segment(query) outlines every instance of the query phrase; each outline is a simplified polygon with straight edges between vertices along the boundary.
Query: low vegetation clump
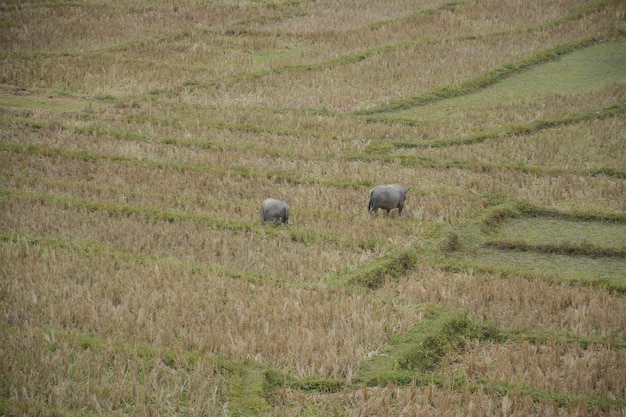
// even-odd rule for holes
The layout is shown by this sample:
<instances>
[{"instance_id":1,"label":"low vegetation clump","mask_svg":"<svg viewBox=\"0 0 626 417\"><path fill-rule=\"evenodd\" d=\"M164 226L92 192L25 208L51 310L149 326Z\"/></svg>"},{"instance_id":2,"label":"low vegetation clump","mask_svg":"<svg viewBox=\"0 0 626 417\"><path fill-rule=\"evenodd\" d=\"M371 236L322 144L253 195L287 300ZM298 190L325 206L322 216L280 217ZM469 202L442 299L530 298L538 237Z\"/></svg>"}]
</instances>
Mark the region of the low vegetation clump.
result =
<instances>
[{"instance_id":1,"label":"low vegetation clump","mask_svg":"<svg viewBox=\"0 0 626 417\"><path fill-rule=\"evenodd\" d=\"M464 349L470 339L485 340L490 338L497 337L497 329L491 329L488 327L472 323L468 320L467 315L459 317L452 317L443 323L436 331L426 335L419 335L422 339L418 345L401 355L398 361L398 365L403 368L409 370L417 370L423 372L433 370L446 355L458 353Z\"/></svg>"},{"instance_id":2,"label":"low vegetation clump","mask_svg":"<svg viewBox=\"0 0 626 417\"><path fill-rule=\"evenodd\" d=\"M626 408L624 366L626 347L626 198L626 85L624 3L616 0L561 0L529 4L516 1L355 1L106 2L6 2L0 5L0 360L0 415L192 415L273 416L508 415L512 416L589 415L621 416ZM368 212L369 189L394 182L410 188L402 215L371 216ZM266 197L285 201L290 207L289 223L277 228L260 224L260 204Z\"/></svg>"}]
</instances>

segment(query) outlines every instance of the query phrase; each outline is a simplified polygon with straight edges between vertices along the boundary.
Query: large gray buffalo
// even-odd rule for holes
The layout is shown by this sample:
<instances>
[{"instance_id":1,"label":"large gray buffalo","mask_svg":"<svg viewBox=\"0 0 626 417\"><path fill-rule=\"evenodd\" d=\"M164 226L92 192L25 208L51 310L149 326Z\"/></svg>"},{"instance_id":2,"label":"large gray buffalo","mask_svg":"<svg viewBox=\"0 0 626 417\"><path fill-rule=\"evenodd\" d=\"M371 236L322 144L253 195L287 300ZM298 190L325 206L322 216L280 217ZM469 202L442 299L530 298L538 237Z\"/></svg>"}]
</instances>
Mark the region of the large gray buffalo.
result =
<instances>
[{"instance_id":1,"label":"large gray buffalo","mask_svg":"<svg viewBox=\"0 0 626 417\"><path fill-rule=\"evenodd\" d=\"M287 224L289 217L289 208L288 204L283 201L270 198L266 198L262 203L260 213L261 220L261 224L265 224L267 222L272 222L276 225L281 224Z\"/></svg>"},{"instance_id":2,"label":"large gray buffalo","mask_svg":"<svg viewBox=\"0 0 626 417\"><path fill-rule=\"evenodd\" d=\"M370 190L369 194L370 196L368 207L370 214L376 214L379 208L386 210L386 217L388 217L391 210L397 208L399 211L398 216L402 213L406 197L406 194L410 189L412 187L406 188L399 184L392 184L390 185L379 185Z\"/></svg>"}]
</instances>

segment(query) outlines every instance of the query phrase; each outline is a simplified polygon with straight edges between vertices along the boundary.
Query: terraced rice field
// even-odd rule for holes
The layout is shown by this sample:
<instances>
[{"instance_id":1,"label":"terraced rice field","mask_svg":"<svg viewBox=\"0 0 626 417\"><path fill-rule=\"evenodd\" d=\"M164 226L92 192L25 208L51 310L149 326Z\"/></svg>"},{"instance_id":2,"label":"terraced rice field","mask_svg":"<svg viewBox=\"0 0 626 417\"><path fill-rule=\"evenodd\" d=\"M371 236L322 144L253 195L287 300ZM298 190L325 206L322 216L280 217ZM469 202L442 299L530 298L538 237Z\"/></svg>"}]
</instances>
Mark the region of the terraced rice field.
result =
<instances>
[{"instance_id":1,"label":"terraced rice field","mask_svg":"<svg viewBox=\"0 0 626 417\"><path fill-rule=\"evenodd\" d=\"M98 2L90 1L6 2L0 5L0 364L0 415L364 416L479 415L533 416L588 415L623 416L626 406L626 5L621 1L560 0L548 2L487 1L347 1ZM403 215L368 215L368 190L388 182L411 186ZM284 200L292 207L289 226L260 225L260 202L268 196Z\"/></svg>"}]
</instances>

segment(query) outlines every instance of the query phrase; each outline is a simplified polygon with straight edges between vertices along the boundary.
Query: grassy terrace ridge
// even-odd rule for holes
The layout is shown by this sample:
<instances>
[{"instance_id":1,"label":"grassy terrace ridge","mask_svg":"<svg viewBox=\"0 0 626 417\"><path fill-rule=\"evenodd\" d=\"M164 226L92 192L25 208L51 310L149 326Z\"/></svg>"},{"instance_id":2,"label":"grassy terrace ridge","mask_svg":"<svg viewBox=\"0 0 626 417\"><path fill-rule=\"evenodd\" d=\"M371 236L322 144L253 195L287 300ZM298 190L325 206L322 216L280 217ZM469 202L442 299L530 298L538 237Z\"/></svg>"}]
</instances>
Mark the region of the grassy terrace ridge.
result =
<instances>
[{"instance_id":1,"label":"grassy terrace ridge","mask_svg":"<svg viewBox=\"0 0 626 417\"><path fill-rule=\"evenodd\" d=\"M347 178L339 178L320 180L310 178L293 176L277 171L263 173L245 166L231 167L224 167L213 165L192 164L173 161L161 161L144 158L139 159L120 155L98 155L82 150L70 150L54 148L47 148L36 145L0 144L0 151L20 153L25 151L29 154L36 154L44 156L59 156L67 158L93 162L102 160L125 164L135 164L159 168L170 168L174 170L208 172L221 174L230 173L246 178L266 178L280 183L285 181L294 185L321 184L333 187L350 187L357 188L372 185L369 182Z\"/></svg>"},{"instance_id":2,"label":"grassy terrace ridge","mask_svg":"<svg viewBox=\"0 0 626 417\"><path fill-rule=\"evenodd\" d=\"M368 148L377 153L394 149L433 148L479 144L488 140L511 136L523 135L547 129L593 120L601 120L607 118L617 117L626 113L626 103L620 102L603 107L552 119L537 119L522 124L506 125L467 137L447 139L425 142L418 142L395 140L371 140ZM17 116L4 116L4 121L35 129L41 129L47 127L57 129L66 129L78 134L100 134L120 140L138 142L157 143L201 150L211 149L215 147L225 147L234 151L244 149L237 145L219 144L213 141L204 139L196 139L192 140L170 137L163 137L103 126L95 123L84 126L60 125L56 121L50 122ZM332 138L320 131L283 129L274 127L246 124L235 125L218 122L203 121L203 126L211 128L252 133L268 133L272 134L299 137ZM166 119L142 116L129 116L129 121L171 124L183 123L182 119L170 118ZM385 118L379 120L385 123L400 124L412 126L420 123L410 119ZM353 141L359 139L351 137L340 139L344 141ZM245 149L253 149L253 144L247 144ZM29 152L36 152L36 147L29 147ZM6 145L2 145L5 150L11 149ZM13 146L13 150L18 150L19 146ZM359 158L355 155L347 158Z\"/></svg>"},{"instance_id":3,"label":"grassy terrace ridge","mask_svg":"<svg viewBox=\"0 0 626 417\"><path fill-rule=\"evenodd\" d=\"M8 189L0 188L0 198L11 199L21 199L41 203L50 203L61 207L75 209L85 209L89 211L102 211L111 216L127 217L132 216L171 223L187 220L205 225L215 230L240 231L273 235L281 234L284 228L293 241L309 244L319 240L339 245L348 243L352 245L356 242L347 242L339 235L335 235L331 232L327 231L318 232L311 229L301 227L297 229L287 226L283 228L260 226L257 221L237 221L226 219L217 219L212 215L196 213L189 213L178 211L168 211L151 207L141 207L125 204L104 204L97 201L80 198L74 198L42 193L26 192L15 192ZM358 243L363 246L370 246L369 241Z\"/></svg>"},{"instance_id":4,"label":"grassy terrace ridge","mask_svg":"<svg viewBox=\"0 0 626 417\"><path fill-rule=\"evenodd\" d=\"M594 258L609 257L615 257L626 258L626 250L599 247L595 247L587 244L571 245L530 244L522 242L508 241L495 241L486 242L486 246L493 247L502 250L508 250L531 251L542 253L569 255L569 256L578 255Z\"/></svg>"},{"instance_id":5,"label":"grassy terrace ridge","mask_svg":"<svg viewBox=\"0 0 626 417\"><path fill-rule=\"evenodd\" d=\"M439 101L470 94L495 84L504 79L532 67L556 60L564 55L595 44L608 41L621 34L612 33L601 36L584 39L559 45L541 52L533 56L516 63L506 64L490 71L478 77L463 82L458 86L445 86L425 93L421 95L389 103L385 105L355 112L356 115L369 116L367 120L373 122L411 123L412 121L382 116L376 117L371 115L395 112L429 104Z\"/></svg>"},{"instance_id":6,"label":"grassy terrace ridge","mask_svg":"<svg viewBox=\"0 0 626 417\"><path fill-rule=\"evenodd\" d=\"M38 246L50 248L59 248L64 249L68 248L79 252L86 256L98 255L106 253L115 258L122 260L126 262L147 263L159 265L177 264L181 267L194 273L213 273L223 276L235 279L246 279L252 282L267 280L270 278L263 275L226 268L218 264L210 263L191 262L171 257L165 257L153 255L132 253L115 249L110 246L97 241L83 241L61 237L41 236L30 236L22 234L12 233L8 233L0 231L0 241L6 244Z\"/></svg>"},{"instance_id":7,"label":"grassy terrace ridge","mask_svg":"<svg viewBox=\"0 0 626 417\"><path fill-rule=\"evenodd\" d=\"M425 142L390 141L386 140L370 141L366 152L356 155L347 153L341 157L349 161L399 160L406 165L421 165L442 168L477 169L486 170L514 170L552 175L558 173L570 173L582 175L626 178L626 171L610 167L600 167L573 170L532 166L454 161L443 162L417 156L396 154L392 155L388 152L394 149L435 148L457 146L468 146L482 143L489 140L515 136L522 136L540 131L587 121L618 117L626 112L626 103L617 103L602 108L569 115L556 119L539 119L527 123L505 126L469 137ZM58 155L68 158L86 160L108 160L116 162L145 164L156 167L198 171L231 172L247 178L260 177L302 185L318 183L330 186L360 188L374 185L366 180L356 180L348 178L339 178L320 180L298 176L288 172L274 171L262 173L246 167L223 167L174 162L157 161L148 159L127 158L120 156L97 155L83 150L64 150L53 148L46 148L36 145L0 144L0 150L11 152L24 152L49 156ZM134 134L112 129L91 126L86 128L72 128L75 133L100 133L124 141L152 142L156 141L165 145L171 145L201 149L210 149L214 146L208 141L191 141ZM27 119L12 119L17 123L37 128L43 128L47 124ZM265 127L248 127L242 130L263 131ZM314 160L323 160L325 156L317 156ZM232 129L230 125L219 128ZM231 148L236 151L236 146ZM294 132L286 134L298 134Z\"/></svg>"},{"instance_id":8,"label":"grassy terrace ridge","mask_svg":"<svg viewBox=\"0 0 626 417\"><path fill-rule=\"evenodd\" d=\"M559 0L529 3L510 0L390 0L349 2L296 0L232 2L129 2L64 1L26 2L11 0L0 5L0 200L0 413L4 416L262 416L275 417L500 415L514 417L578 415L621 417L626 409L626 274L626 128L626 5L621 0ZM368 214L368 191L377 184L410 185L402 214ZM260 225L259 205L267 196L284 200L292 207L288 226Z\"/></svg>"},{"instance_id":9,"label":"grassy terrace ridge","mask_svg":"<svg viewBox=\"0 0 626 417\"><path fill-rule=\"evenodd\" d=\"M140 142L157 141L165 145L173 145L203 149L209 149L217 146L213 141L198 139L192 140L170 137L156 137L143 133L138 133L133 130L121 130L94 123L84 123L80 125L61 124L56 121L49 122L18 116L3 116L4 122L18 124L35 129L40 129L45 127L62 128L70 130L80 134L87 134L98 133L117 138L123 138L135 140ZM287 136L308 136L322 138L330 136L322 132L310 130L294 130L285 128L246 124L229 124L204 120L201 125L206 128L236 131L244 133L269 133ZM137 123L174 124L186 122L183 119L128 115L128 121ZM6 100L6 105L12 105L11 100Z\"/></svg>"},{"instance_id":10,"label":"grassy terrace ridge","mask_svg":"<svg viewBox=\"0 0 626 417\"><path fill-rule=\"evenodd\" d=\"M626 103L617 103L598 109L570 115L556 119L538 119L527 123L507 126L502 126L497 129L465 138L460 138L418 143L414 142L398 141L385 141L375 142L371 145L373 149L377 149L388 150L394 148L400 149L405 148L409 149L414 148L433 148L453 146L472 145L481 143L487 140L500 138L508 136L524 135L546 129L550 129L555 127L577 123L590 120L600 120L605 118L616 117L626 112ZM411 120L393 120L385 119L386 122L407 124L412 125L419 123Z\"/></svg>"},{"instance_id":11,"label":"grassy terrace ridge","mask_svg":"<svg viewBox=\"0 0 626 417\"><path fill-rule=\"evenodd\" d=\"M523 202L502 204L486 210L477 220L458 231L442 232L436 245L446 255L436 254L435 258L440 267L453 270L482 270L497 274L520 274L531 279L545 279L563 283L596 286L622 294L626 293L626 284L624 272L626 242L622 230L626 221L625 213L581 212L561 212L547 209ZM524 222L514 226L509 226L513 221Z\"/></svg>"},{"instance_id":12,"label":"grassy terrace ridge","mask_svg":"<svg viewBox=\"0 0 626 417\"><path fill-rule=\"evenodd\" d=\"M589 120L600 120L609 117L616 117L626 112L626 103L616 103L599 109L573 114L557 119L538 119L528 123L501 127L497 130L479 134L468 138L450 139L424 143L401 142L389 141L385 142L396 148L431 148L462 145L469 145L478 144L490 139L511 135L521 135L530 133L563 125L571 124ZM414 125L418 123L414 121L405 119L401 120L395 119L396 120L385 119L386 122Z\"/></svg>"}]
</instances>

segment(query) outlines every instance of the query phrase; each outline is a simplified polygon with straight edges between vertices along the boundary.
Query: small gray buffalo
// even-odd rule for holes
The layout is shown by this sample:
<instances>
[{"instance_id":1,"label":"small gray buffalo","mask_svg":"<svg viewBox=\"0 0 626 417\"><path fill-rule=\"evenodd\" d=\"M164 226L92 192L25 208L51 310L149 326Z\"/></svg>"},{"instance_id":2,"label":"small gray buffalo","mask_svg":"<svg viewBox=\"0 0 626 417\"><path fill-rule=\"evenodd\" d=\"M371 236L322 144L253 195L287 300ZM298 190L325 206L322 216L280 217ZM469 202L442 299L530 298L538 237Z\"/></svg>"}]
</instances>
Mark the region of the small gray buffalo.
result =
<instances>
[{"instance_id":1,"label":"small gray buffalo","mask_svg":"<svg viewBox=\"0 0 626 417\"><path fill-rule=\"evenodd\" d=\"M265 224L267 222L272 222L276 225L281 224L288 224L289 216L289 208L288 204L283 201L270 198L266 198L262 203L260 212L261 224Z\"/></svg>"},{"instance_id":2,"label":"small gray buffalo","mask_svg":"<svg viewBox=\"0 0 626 417\"><path fill-rule=\"evenodd\" d=\"M392 184L390 185L379 185L370 190L369 194L370 196L368 208L370 214L376 214L379 208L386 210L386 217L388 217L391 210L397 208L399 211L398 216L402 213L406 197L406 194L410 189L412 187L406 188L399 184Z\"/></svg>"}]
</instances>

